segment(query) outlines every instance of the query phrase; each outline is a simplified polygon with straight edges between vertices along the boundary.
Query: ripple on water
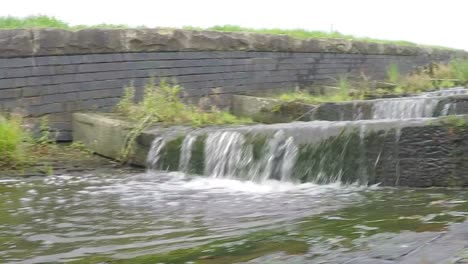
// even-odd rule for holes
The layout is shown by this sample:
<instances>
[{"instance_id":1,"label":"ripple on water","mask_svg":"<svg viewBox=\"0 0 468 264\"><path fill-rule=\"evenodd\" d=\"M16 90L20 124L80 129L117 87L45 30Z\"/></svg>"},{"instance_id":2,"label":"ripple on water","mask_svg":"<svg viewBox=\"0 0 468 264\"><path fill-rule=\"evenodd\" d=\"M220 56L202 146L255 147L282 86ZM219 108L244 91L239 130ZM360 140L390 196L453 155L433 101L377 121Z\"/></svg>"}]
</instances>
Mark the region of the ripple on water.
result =
<instances>
[{"instance_id":1,"label":"ripple on water","mask_svg":"<svg viewBox=\"0 0 468 264\"><path fill-rule=\"evenodd\" d=\"M378 216L368 221L355 222L364 213L370 212L367 208L356 209L357 215L335 210L374 201L388 203L387 194L369 196L368 194L379 194L382 190L357 186L301 184L297 184L268 181L264 183L244 182L228 179L215 179L200 177L188 177L179 173L153 173L141 174L62 176L15 181L0 181L0 198L1 204L0 233L7 234L5 243L0 243L0 261L7 262L22 261L26 263L61 262L97 254L123 258L147 254L163 253L177 249L193 248L218 241L225 241L216 248L202 249L219 252L228 238L232 243L228 248L232 254L245 247L256 247L263 250L279 250L283 244L278 239L288 238L283 245L294 245L304 250L303 242L294 240L307 234L307 241L318 241L325 233L316 231L317 228L329 228L325 224L349 226L352 233L363 235L385 229L386 225L381 223L383 216ZM445 206L451 210L427 213L415 220L410 213L402 221L430 221L450 217L466 217L456 208L465 204L466 198L448 199L444 194L431 196L430 192L425 194L433 204L415 199L420 204L425 203L435 207ZM251 244L272 239L278 246ZM342 241L344 233L336 237L330 237L330 241ZM339 233L344 228L331 228ZM275 232L285 232L278 238ZM418 195L409 191L405 195ZM246 234L254 234L252 239ZM334 211L331 215L324 212Z\"/></svg>"}]
</instances>

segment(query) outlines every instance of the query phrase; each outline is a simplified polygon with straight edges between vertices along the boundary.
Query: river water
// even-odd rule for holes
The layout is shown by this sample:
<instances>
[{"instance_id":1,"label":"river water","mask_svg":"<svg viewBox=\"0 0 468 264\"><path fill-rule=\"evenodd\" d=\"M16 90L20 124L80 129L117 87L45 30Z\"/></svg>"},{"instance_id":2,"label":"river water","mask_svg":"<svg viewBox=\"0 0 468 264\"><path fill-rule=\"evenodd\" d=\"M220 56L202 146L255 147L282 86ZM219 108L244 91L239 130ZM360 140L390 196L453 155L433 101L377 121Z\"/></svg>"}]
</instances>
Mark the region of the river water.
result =
<instances>
[{"instance_id":1,"label":"river water","mask_svg":"<svg viewBox=\"0 0 468 264\"><path fill-rule=\"evenodd\" d=\"M375 120L358 122L350 135L341 133L348 122L313 122L256 127L264 130L269 128L272 133L250 134L243 130L215 131L204 134L190 134L176 144L157 136L148 155L149 172L110 169L78 174L31 178L1 178L0 183L0 263L276 263L364 263L381 264L404 263L468 263L468 191L461 189L432 189L384 188L377 186L368 186L367 168L377 166L381 150L374 159L364 151L366 131L371 129ZM387 120L386 126L395 123L392 142L399 142L399 123L417 122L415 120L391 121L397 119L433 117L438 101L437 96L466 93L466 89L454 89L436 94L427 94L425 98L382 100L375 106L374 119ZM165 172L156 170L170 167L183 172ZM312 146L306 149L299 149L300 140ZM453 106L443 106L442 115L448 114ZM328 140L331 135L338 135L336 140ZM202 174L206 176L193 176L189 174Z\"/></svg>"},{"instance_id":2,"label":"river water","mask_svg":"<svg viewBox=\"0 0 468 264\"><path fill-rule=\"evenodd\" d=\"M316 185L311 183L295 184L271 180L259 183L229 179L188 176L181 173L152 172L142 173L126 173L109 171L92 174L51 176L46 178L14 179L3 179L0 183L0 263L234 263L238 262L271 263L278 261L293 263L336 263L351 252L362 252L373 237L383 234L401 234L405 232L424 234L442 232L456 223L465 222L468 209L468 194L462 190L432 189L427 190L393 189L334 184Z\"/></svg>"}]
</instances>

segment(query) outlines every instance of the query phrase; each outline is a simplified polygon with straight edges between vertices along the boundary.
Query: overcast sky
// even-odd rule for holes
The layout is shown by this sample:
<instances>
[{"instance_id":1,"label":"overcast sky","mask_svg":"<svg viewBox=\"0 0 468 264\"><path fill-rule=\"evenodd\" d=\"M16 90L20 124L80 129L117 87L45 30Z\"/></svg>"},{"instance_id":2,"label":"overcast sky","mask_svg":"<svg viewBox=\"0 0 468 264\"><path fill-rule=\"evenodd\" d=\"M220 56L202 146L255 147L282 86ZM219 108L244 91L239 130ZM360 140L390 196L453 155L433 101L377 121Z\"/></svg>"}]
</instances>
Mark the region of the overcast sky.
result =
<instances>
[{"instance_id":1,"label":"overcast sky","mask_svg":"<svg viewBox=\"0 0 468 264\"><path fill-rule=\"evenodd\" d=\"M72 24L88 24L111 23L118 24L172 27L180 27L186 25L206 27L214 25L232 24L260 28L300 28L327 31L333 29L346 34L396 40L406 40L424 44L439 45L468 50L468 0L390 0L385 1L377 0L284 0L280 1L270 0L232 0L228 1L214 0L81 0L74 1L60 0L2 0L0 7L0 15L25 16L35 14L53 15Z\"/></svg>"}]
</instances>

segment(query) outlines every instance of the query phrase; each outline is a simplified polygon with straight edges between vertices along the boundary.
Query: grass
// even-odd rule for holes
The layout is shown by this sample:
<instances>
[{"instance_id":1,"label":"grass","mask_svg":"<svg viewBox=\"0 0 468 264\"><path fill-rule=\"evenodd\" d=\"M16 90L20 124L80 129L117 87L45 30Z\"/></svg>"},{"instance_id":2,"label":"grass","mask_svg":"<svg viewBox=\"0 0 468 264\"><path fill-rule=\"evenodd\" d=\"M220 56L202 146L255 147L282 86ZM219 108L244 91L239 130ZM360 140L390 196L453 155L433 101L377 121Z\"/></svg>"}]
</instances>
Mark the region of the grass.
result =
<instances>
[{"instance_id":1,"label":"grass","mask_svg":"<svg viewBox=\"0 0 468 264\"><path fill-rule=\"evenodd\" d=\"M366 37L358 37L353 35L347 34L343 34L337 31L328 32L300 29L290 29L268 28L253 28L243 27L235 25L217 25L210 27L204 28L188 26L185 26L184 29L191 30L206 30L210 31L231 32L260 33L259 34L287 35L294 38L299 39L322 38L328 38L343 39L360 41L374 43L388 44L392 44L402 46L423 46L442 49L450 49L450 48L438 46L430 45L422 45L415 43L407 41L399 40L390 40L378 39Z\"/></svg>"},{"instance_id":2,"label":"grass","mask_svg":"<svg viewBox=\"0 0 468 264\"><path fill-rule=\"evenodd\" d=\"M0 168L9 167L16 167L20 166L25 163L26 159L26 155L23 142L26 140L27 134L21 125L21 118L17 117L13 117L7 118L0 116Z\"/></svg>"},{"instance_id":3,"label":"grass","mask_svg":"<svg viewBox=\"0 0 468 264\"><path fill-rule=\"evenodd\" d=\"M64 158L68 155L75 155L69 160L78 161L79 157L83 157L85 153L90 155L90 152L80 148L75 144L65 147L58 147L54 140L54 136L50 131L47 118L40 118L40 133L36 138L26 129L22 118L17 115L0 115L0 171L3 175L16 175L20 176L26 173L30 173L40 175L49 175L53 173L53 168L50 163Z\"/></svg>"},{"instance_id":4,"label":"grass","mask_svg":"<svg viewBox=\"0 0 468 264\"><path fill-rule=\"evenodd\" d=\"M306 91L299 91L284 93L275 98L285 101L289 103L294 102L310 104L319 104L329 102L341 102L345 101L358 100L362 99L362 90L357 90L357 92L350 93L351 85L346 75L340 75L336 82L337 87L336 92L332 92L327 94L321 95L313 95Z\"/></svg>"},{"instance_id":5,"label":"grass","mask_svg":"<svg viewBox=\"0 0 468 264\"><path fill-rule=\"evenodd\" d=\"M189 125L199 127L199 126L233 124L243 124L252 122L250 119L240 118L234 116L227 112L213 108L209 111L205 111L199 108L182 103L179 97L182 88L177 85L171 85L164 81L157 85L152 80L145 85L143 100L137 103L134 102L135 90L133 86L126 87L124 95L117 106L117 110L121 113L135 121L146 120L151 123L162 123L166 125Z\"/></svg>"},{"instance_id":6,"label":"grass","mask_svg":"<svg viewBox=\"0 0 468 264\"><path fill-rule=\"evenodd\" d=\"M410 74L402 75L397 63L390 64L387 68L386 88L380 88L370 89L371 81L365 75L361 76L362 81L356 80L350 82L346 76L341 76L335 81L337 88L337 92L321 95L313 95L306 91L299 91L281 94L275 98L288 102L295 102L311 104L319 104L329 102L339 102L363 99L370 95L371 97L387 95L409 94L413 94L445 88L453 87L457 85L468 85L468 60L457 59L445 64L443 63L433 63L425 67L421 68Z\"/></svg>"},{"instance_id":7,"label":"grass","mask_svg":"<svg viewBox=\"0 0 468 264\"><path fill-rule=\"evenodd\" d=\"M456 59L447 64L439 63L433 63L426 67L404 76L401 75L397 64L392 64L387 67L387 81L395 85L395 87L392 92L397 93L416 93L442 88L452 87L456 85L464 85L468 84L468 60Z\"/></svg>"},{"instance_id":8,"label":"grass","mask_svg":"<svg viewBox=\"0 0 468 264\"><path fill-rule=\"evenodd\" d=\"M0 29L8 29L31 28L55 28L71 30L77 30L89 28L128 28L128 25L118 24L107 24L85 25L78 25L72 26L68 23L62 20L60 20L54 17L42 15L37 15L19 18L21 17L8 16L4 16L0 17Z\"/></svg>"},{"instance_id":9,"label":"grass","mask_svg":"<svg viewBox=\"0 0 468 264\"><path fill-rule=\"evenodd\" d=\"M400 77L400 72L398 64L394 63L391 63L387 69L387 78L390 82L395 83L399 83L400 81L401 75Z\"/></svg>"},{"instance_id":10,"label":"grass","mask_svg":"<svg viewBox=\"0 0 468 264\"><path fill-rule=\"evenodd\" d=\"M219 25L211 27L204 28L189 26L182 27L183 29L190 30L205 30L225 32L244 32L264 34L285 35L298 39L323 38L346 39L373 43L392 44L403 46L419 46L419 44L407 41L397 40L387 40L364 37L359 37L347 34L343 34L337 31L328 32L299 29L289 29L267 28L260 29L243 27L234 25ZM71 25L64 21L51 16L39 15L33 15L35 16L20 17L6 16L0 17L0 29L36 28L57 28L71 30L77 30L89 28L129 28L129 26L124 24L108 24L86 25ZM442 49L449 49L451 48L427 45L421 45L424 46ZM144 26L140 26L137 28L144 28Z\"/></svg>"},{"instance_id":11,"label":"grass","mask_svg":"<svg viewBox=\"0 0 468 264\"><path fill-rule=\"evenodd\" d=\"M453 60L449 65L452 71L452 76L454 79L458 79L461 83L466 84L468 83L468 60L456 59L458 60Z\"/></svg>"},{"instance_id":12,"label":"grass","mask_svg":"<svg viewBox=\"0 0 468 264\"><path fill-rule=\"evenodd\" d=\"M135 140L143 130L154 124L158 123L164 125L188 125L198 127L211 125L244 124L252 123L252 120L247 118L239 118L227 112L213 108L209 111L205 111L200 108L182 103L179 96L182 88L177 85L171 85L162 80L157 86L152 78L144 87L144 95L142 101L135 103L135 89L132 85L125 88L124 95L117 106L117 111L135 122L134 128L130 130L125 141L125 145L120 158L123 161L127 161L131 154L133 153Z\"/></svg>"}]
</instances>

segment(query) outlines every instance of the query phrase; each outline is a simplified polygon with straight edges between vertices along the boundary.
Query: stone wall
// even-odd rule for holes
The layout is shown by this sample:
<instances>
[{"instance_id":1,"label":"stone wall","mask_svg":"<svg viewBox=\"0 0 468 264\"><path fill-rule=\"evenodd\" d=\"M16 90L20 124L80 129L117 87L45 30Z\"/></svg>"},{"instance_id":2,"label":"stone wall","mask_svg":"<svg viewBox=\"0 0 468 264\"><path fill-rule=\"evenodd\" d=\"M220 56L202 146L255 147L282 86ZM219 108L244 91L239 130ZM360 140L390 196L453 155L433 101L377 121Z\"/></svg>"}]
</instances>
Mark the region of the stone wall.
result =
<instances>
[{"instance_id":1,"label":"stone wall","mask_svg":"<svg viewBox=\"0 0 468 264\"><path fill-rule=\"evenodd\" d=\"M454 57L466 56L465 51L433 50L428 48L408 47L332 39L295 40L287 36L155 29L130 29L69 31L45 29L27 30L0 30L0 111L19 111L35 123L39 117L47 116L51 127L59 133L58 140L71 140L71 113L88 110L109 111L119 100L124 86L133 82L136 87L140 87L152 76L178 82L185 88L182 95L188 103L198 103L200 98L206 98L205 103L228 107L231 94L252 94L280 92L297 86L304 87L327 82L341 74L358 75L362 72L375 79L384 79L388 64L398 63L402 72L408 72L415 66L426 64L433 61L447 61Z\"/></svg>"}]
</instances>

